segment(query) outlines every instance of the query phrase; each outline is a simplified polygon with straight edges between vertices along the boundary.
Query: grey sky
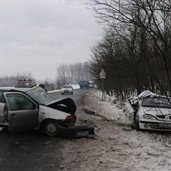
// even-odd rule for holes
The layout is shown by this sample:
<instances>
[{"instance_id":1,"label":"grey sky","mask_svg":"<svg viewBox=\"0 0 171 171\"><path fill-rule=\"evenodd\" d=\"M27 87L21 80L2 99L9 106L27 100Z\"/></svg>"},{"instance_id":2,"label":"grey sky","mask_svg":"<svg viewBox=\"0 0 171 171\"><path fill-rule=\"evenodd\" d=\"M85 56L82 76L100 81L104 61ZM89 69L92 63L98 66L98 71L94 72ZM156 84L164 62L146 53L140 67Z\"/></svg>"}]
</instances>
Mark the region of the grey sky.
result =
<instances>
[{"instance_id":1,"label":"grey sky","mask_svg":"<svg viewBox=\"0 0 171 171\"><path fill-rule=\"evenodd\" d=\"M50 80L54 80L56 76L56 70L57 66L64 63L68 64L72 63L84 62L90 59L90 49L100 38L100 25L96 23L96 19L93 12L87 9L85 4L88 0L53 0L43 1L39 0L33 1L29 0L25 1L20 0L0 0L1 22L1 49L0 76L10 76L15 75L18 73L24 74L25 73L31 73L34 78L43 80L49 78Z\"/></svg>"}]
</instances>

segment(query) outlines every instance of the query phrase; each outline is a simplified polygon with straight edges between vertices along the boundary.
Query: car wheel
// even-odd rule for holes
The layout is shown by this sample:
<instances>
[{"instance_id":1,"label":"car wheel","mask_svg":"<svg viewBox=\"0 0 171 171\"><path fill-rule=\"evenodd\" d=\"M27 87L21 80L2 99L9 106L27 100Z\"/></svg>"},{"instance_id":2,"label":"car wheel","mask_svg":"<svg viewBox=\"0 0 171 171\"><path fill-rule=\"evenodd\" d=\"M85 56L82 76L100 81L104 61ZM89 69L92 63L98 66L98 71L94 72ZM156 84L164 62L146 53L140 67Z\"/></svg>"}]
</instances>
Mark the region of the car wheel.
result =
<instances>
[{"instance_id":1,"label":"car wheel","mask_svg":"<svg viewBox=\"0 0 171 171\"><path fill-rule=\"evenodd\" d=\"M72 115L74 123L74 125L77 119L77 116L75 114L73 115Z\"/></svg>"},{"instance_id":2,"label":"car wheel","mask_svg":"<svg viewBox=\"0 0 171 171\"><path fill-rule=\"evenodd\" d=\"M55 136L58 134L58 130L57 123L55 120L47 120L49 121L45 121L45 123L43 125L43 132L48 136L54 137Z\"/></svg>"},{"instance_id":3,"label":"car wheel","mask_svg":"<svg viewBox=\"0 0 171 171\"><path fill-rule=\"evenodd\" d=\"M137 113L134 115L134 124L136 128L136 130L137 130L141 129L139 127L139 117Z\"/></svg>"}]
</instances>

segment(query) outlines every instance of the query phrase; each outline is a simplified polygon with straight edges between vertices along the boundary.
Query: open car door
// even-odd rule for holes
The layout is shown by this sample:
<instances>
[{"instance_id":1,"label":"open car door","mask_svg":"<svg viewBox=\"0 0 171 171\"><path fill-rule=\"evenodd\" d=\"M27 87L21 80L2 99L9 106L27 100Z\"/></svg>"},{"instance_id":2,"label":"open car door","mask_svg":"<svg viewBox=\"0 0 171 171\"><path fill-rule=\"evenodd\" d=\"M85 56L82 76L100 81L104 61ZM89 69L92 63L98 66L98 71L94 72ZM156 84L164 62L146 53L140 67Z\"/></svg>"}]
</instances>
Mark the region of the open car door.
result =
<instances>
[{"instance_id":1,"label":"open car door","mask_svg":"<svg viewBox=\"0 0 171 171\"><path fill-rule=\"evenodd\" d=\"M5 92L4 95L6 101L7 107L7 116L8 128L10 132L15 132L27 130L36 127L38 118L38 105L31 99L27 96L20 92Z\"/></svg>"}]
</instances>

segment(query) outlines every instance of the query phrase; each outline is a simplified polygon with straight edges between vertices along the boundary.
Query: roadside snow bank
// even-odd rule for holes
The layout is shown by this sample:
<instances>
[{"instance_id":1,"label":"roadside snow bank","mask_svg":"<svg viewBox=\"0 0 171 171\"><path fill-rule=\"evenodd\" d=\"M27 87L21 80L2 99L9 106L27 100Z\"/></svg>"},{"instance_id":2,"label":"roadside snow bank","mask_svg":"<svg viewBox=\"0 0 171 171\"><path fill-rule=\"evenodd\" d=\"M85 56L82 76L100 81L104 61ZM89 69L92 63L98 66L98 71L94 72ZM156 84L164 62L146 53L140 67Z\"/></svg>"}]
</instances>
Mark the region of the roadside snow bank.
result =
<instances>
[{"instance_id":1,"label":"roadside snow bank","mask_svg":"<svg viewBox=\"0 0 171 171\"><path fill-rule=\"evenodd\" d=\"M127 104L123 105L119 104L122 102L111 103L111 101L102 101L100 92L96 91L91 91L85 95L82 101L82 106L78 109L77 113L78 119L78 125L84 124L89 125L94 125L96 135L98 136L94 139L89 139L85 138L68 140L63 153L61 167L63 171L151 171L171 171L171 165L170 161L171 151L171 133L152 132L138 131L131 129L130 125L132 122L128 111L129 107ZM106 120L102 117L94 116L95 112L101 116L105 115L104 116L110 120ZM81 108L86 108L87 110L85 114ZM90 114L87 112L90 111Z\"/></svg>"},{"instance_id":2,"label":"roadside snow bank","mask_svg":"<svg viewBox=\"0 0 171 171\"><path fill-rule=\"evenodd\" d=\"M125 102L120 102L114 97L108 96L106 95L103 101L102 98L102 92L101 92L97 90L94 90L92 91L85 96L88 96L93 93L94 95L95 96L91 96L91 103L84 101L85 106L83 108L85 111L89 112L91 111L89 110L94 111L94 115L105 118L108 120L116 121L118 124L127 125L131 125L132 123L132 109L130 105L127 101Z\"/></svg>"}]
</instances>

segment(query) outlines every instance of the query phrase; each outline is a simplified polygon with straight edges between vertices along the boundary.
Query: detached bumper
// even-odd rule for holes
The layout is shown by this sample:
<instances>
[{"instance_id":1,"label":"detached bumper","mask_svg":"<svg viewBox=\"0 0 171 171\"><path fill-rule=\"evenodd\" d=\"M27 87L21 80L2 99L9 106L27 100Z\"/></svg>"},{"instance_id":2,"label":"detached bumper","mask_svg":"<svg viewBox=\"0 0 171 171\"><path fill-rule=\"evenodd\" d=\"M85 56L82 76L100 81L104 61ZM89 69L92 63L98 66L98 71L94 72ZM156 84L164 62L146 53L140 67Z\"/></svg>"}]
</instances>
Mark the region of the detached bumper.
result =
<instances>
[{"instance_id":1,"label":"detached bumper","mask_svg":"<svg viewBox=\"0 0 171 171\"><path fill-rule=\"evenodd\" d=\"M94 127L81 126L69 127L63 127L59 125L58 124L59 135L60 137L67 138L79 138L88 137L86 138L91 137L92 139L95 135L94 131Z\"/></svg>"}]
</instances>

